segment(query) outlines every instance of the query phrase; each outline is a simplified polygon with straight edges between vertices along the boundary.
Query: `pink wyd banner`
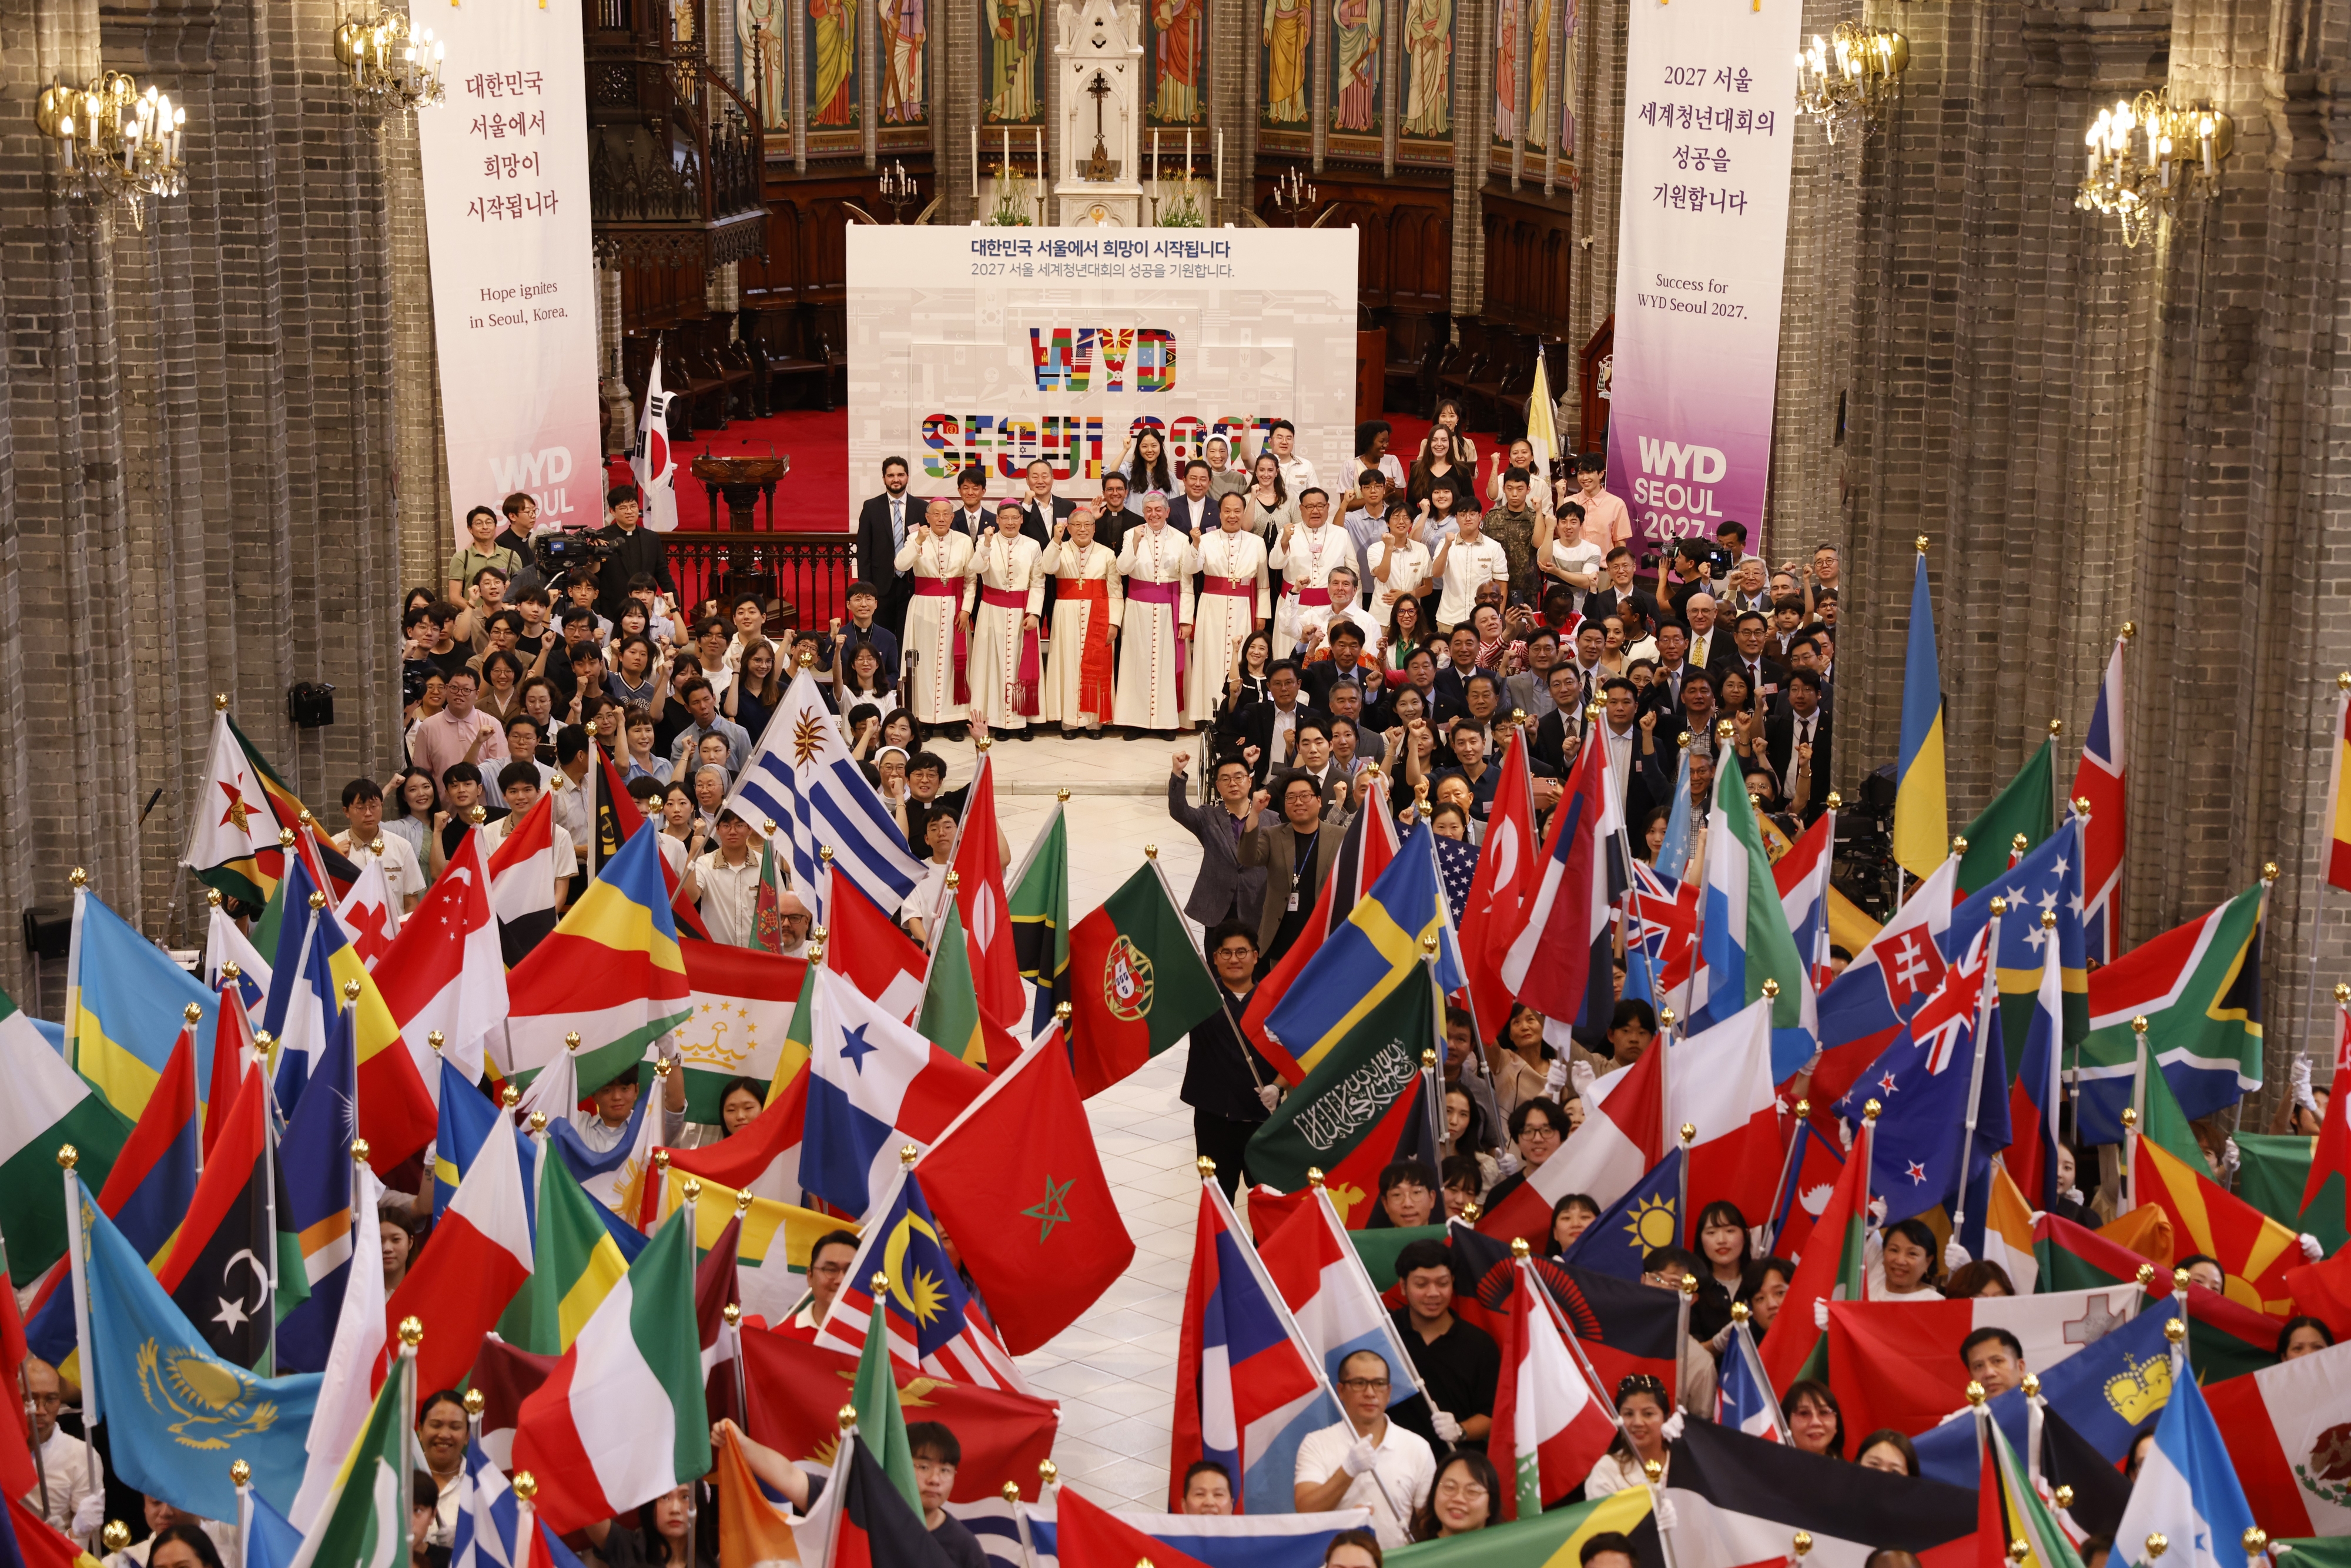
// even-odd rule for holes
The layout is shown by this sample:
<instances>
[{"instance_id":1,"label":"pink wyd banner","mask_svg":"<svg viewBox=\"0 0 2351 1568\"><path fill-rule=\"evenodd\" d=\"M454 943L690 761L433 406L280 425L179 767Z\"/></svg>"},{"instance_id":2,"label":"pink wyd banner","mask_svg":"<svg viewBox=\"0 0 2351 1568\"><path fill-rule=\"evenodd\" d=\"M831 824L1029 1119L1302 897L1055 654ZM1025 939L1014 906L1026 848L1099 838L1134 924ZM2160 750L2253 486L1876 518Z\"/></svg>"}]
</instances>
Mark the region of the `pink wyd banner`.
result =
<instances>
[{"instance_id":1,"label":"pink wyd banner","mask_svg":"<svg viewBox=\"0 0 2351 1568\"><path fill-rule=\"evenodd\" d=\"M1657 542L1711 534L1725 521L1743 522L1758 545L1768 483L1789 204L1801 8L1792 0L1631 0L1608 463L1610 489L1625 497L1638 538Z\"/></svg>"},{"instance_id":2,"label":"pink wyd banner","mask_svg":"<svg viewBox=\"0 0 2351 1568\"><path fill-rule=\"evenodd\" d=\"M420 8L448 51L443 64L445 101L417 114L453 531L462 542L464 512L524 491L538 499L540 525L595 526L601 523L603 476L580 6L524 0L469 0L462 5Z\"/></svg>"}]
</instances>

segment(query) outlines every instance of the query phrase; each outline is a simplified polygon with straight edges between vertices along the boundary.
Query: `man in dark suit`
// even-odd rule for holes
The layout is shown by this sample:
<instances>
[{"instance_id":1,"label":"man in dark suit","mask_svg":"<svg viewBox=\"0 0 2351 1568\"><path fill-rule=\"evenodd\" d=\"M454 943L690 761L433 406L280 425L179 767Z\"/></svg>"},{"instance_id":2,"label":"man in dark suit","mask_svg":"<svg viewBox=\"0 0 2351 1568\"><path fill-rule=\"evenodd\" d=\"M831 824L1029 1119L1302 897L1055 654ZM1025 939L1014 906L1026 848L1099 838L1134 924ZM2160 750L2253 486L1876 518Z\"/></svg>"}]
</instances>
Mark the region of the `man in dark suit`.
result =
<instances>
[{"instance_id":1,"label":"man in dark suit","mask_svg":"<svg viewBox=\"0 0 2351 1568\"><path fill-rule=\"evenodd\" d=\"M903 457L890 456L883 463L883 493L863 502L858 520L856 576L873 585L879 598L875 620L903 640L905 612L913 592L912 575L899 572L894 566L895 556L912 532L923 527L923 505L908 494L909 466Z\"/></svg>"},{"instance_id":2,"label":"man in dark suit","mask_svg":"<svg viewBox=\"0 0 2351 1568\"><path fill-rule=\"evenodd\" d=\"M1782 800L1790 799L1799 763L1806 759L1799 748L1809 746L1809 789L1802 816L1807 824L1817 819L1823 810L1830 778L1834 742L1831 715L1823 704L1820 678L1813 671L1799 669L1787 675L1786 708L1767 720L1764 737L1765 762L1781 789Z\"/></svg>"},{"instance_id":3,"label":"man in dark suit","mask_svg":"<svg viewBox=\"0 0 2351 1568\"><path fill-rule=\"evenodd\" d=\"M1768 714L1775 710L1791 672L1786 664L1763 652L1770 629L1768 618L1760 612L1750 610L1740 613L1734 623L1731 655L1714 667L1718 682L1724 674L1736 671L1746 677L1758 711Z\"/></svg>"},{"instance_id":4,"label":"man in dark suit","mask_svg":"<svg viewBox=\"0 0 2351 1568\"><path fill-rule=\"evenodd\" d=\"M996 509L987 502L987 471L977 465L971 465L961 470L956 478L957 506L953 525L954 529L964 533L976 543L996 530Z\"/></svg>"},{"instance_id":5,"label":"man in dark suit","mask_svg":"<svg viewBox=\"0 0 2351 1568\"><path fill-rule=\"evenodd\" d=\"M1547 695L1553 706L1536 722L1530 746L1531 755L1564 777L1573 758L1567 752L1567 738L1573 736L1580 744L1588 726L1583 695L1573 665L1556 664L1547 673Z\"/></svg>"},{"instance_id":6,"label":"man in dark suit","mask_svg":"<svg viewBox=\"0 0 2351 1568\"><path fill-rule=\"evenodd\" d=\"M1658 627L1655 634L1658 649L1657 671L1642 695L1641 708L1670 713L1679 709L1682 680L1689 672L1687 664L1687 632L1678 622L1668 621Z\"/></svg>"},{"instance_id":7,"label":"man in dark suit","mask_svg":"<svg viewBox=\"0 0 2351 1568\"><path fill-rule=\"evenodd\" d=\"M1104 475L1096 526L1096 541L1102 544L1115 555L1120 549L1125 533L1130 528L1142 525L1144 519L1141 511L1130 507L1128 483L1123 474L1114 470Z\"/></svg>"},{"instance_id":8,"label":"man in dark suit","mask_svg":"<svg viewBox=\"0 0 2351 1568\"><path fill-rule=\"evenodd\" d=\"M1261 785L1274 769L1288 769L1295 754L1297 724L1310 719L1321 725L1328 735L1329 715L1310 706L1302 697L1299 669L1293 661L1279 660L1268 668L1267 700L1252 704L1241 713L1240 735L1245 755L1251 763L1254 779Z\"/></svg>"},{"instance_id":9,"label":"man in dark suit","mask_svg":"<svg viewBox=\"0 0 2351 1568\"><path fill-rule=\"evenodd\" d=\"M1077 502L1053 495L1053 465L1041 458L1033 461L1026 470L1027 491L1020 502L1023 516L1022 535L1035 540L1041 549L1052 543L1056 526L1073 513Z\"/></svg>"},{"instance_id":10,"label":"man in dark suit","mask_svg":"<svg viewBox=\"0 0 2351 1568\"><path fill-rule=\"evenodd\" d=\"M1171 500L1170 525L1186 535L1215 533L1219 528L1218 499L1210 493L1213 475L1206 462L1196 458L1186 464L1181 489Z\"/></svg>"},{"instance_id":11,"label":"man in dark suit","mask_svg":"<svg viewBox=\"0 0 2351 1568\"><path fill-rule=\"evenodd\" d=\"M1615 612L1620 603L1634 603L1652 628L1671 618L1647 590L1637 587L1635 580L1635 563L1630 549L1621 545L1612 548L1604 559L1605 577L1597 590L1586 597L1581 612L1587 620L1596 622Z\"/></svg>"},{"instance_id":12,"label":"man in dark suit","mask_svg":"<svg viewBox=\"0 0 2351 1568\"><path fill-rule=\"evenodd\" d=\"M1323 821L1323 793L1311 778L1302 773L1284 772L1274 776L1280 818L1261 823L1241 840L1238 859L1243 868L1264 868L1266 879L1259 921L1260 976L1270 971L1296 941L1341 851L1345 829Z\"/></svg>"},{"instance_id":13,"label":"man in dark suit","mask_svg":"<svg viewBox=\"0 0 2351 1568\"><path fill-rule=\"evenodd\" d=\"M1166 803L1171 819L1192 833L1202 848L1201 866L1185 906L1187 916L1208 926L1234 918L1245 919L1254 930L1264 905L1265 867L1241 868L1238 860L1239 844L1252 828L1271 823L1274 818L1251 807L1253 780L1249 763L1236 753L1218 758L1212 765L1215 800L1196 808L1186 798L1190 752L1179 749L1173 754Z\"/></svg>"}]
</instances>

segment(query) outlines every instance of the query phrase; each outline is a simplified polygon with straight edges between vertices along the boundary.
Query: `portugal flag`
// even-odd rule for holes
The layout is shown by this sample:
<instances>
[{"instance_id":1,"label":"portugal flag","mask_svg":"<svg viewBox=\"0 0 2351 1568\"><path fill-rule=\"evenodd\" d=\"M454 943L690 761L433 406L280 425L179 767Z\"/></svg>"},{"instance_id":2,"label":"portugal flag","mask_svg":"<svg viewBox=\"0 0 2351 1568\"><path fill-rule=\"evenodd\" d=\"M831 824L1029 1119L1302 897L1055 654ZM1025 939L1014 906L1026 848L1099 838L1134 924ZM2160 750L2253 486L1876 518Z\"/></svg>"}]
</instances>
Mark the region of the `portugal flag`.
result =
<instances>
[{"instance_id":1,"label":"portugal flag","mask_svg":"<svg viewBox=\"0 0 2351 1568\"><path fill-rule=\"evenodd\" d=\"M1073 1067L1079 1092L1087 1098L1117 1082L1180 1040L1220 1008L1215 986L1155 862L1144 865L1069 935Z\"/></svg>"}]
</instances>

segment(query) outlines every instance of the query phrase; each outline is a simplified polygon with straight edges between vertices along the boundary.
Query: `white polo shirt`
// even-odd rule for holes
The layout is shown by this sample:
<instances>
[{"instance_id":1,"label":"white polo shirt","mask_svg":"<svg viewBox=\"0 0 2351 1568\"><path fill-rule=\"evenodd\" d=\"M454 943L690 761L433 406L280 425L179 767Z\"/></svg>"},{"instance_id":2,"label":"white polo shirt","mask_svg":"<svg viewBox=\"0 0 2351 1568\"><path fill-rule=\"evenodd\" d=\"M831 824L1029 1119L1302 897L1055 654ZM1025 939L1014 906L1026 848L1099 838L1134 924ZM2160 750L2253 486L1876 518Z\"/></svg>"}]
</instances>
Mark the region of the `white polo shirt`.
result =
<instances>
[{"instance_id":1,"label":"white polo shirt","mask_svg":"<svg viewBox=\"0 0 2351 1568\"><path fill-rule=\"evenodd\" d=\"M1368 1507L1374 1534L1384 1549L1393 1550L1410 1542L1411 1512L1426 1497L1435 1479L1436 1462L1427 1441L1388 1419L1372 1469L1353 1477L1334 1508ZM1339 1471L1360 1435L1344 1418L1339 1424L1310 1433L1299 1446L1294 1474L1296 1482L1320 1485Z\"/></svg>"}]
</instances>

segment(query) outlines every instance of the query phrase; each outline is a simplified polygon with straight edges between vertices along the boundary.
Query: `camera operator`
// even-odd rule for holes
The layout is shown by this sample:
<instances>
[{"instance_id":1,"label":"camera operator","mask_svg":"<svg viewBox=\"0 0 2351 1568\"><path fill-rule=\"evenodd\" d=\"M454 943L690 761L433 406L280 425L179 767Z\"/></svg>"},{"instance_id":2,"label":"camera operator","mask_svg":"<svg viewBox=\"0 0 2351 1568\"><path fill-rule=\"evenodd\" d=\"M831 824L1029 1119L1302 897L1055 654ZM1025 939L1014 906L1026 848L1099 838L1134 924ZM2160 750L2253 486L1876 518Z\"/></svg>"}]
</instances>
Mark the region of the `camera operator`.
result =
<instances>
[{"instance_id":1,"label":"camera operator","mask_svg":"<svg viewBox=\"0 0 2351 1568\"><path fill-rule=\"evenodd\" d=\"M609 619L617 620L627 601L630 580L641 573L652 578L671 605L679 603L679 593L669 566L665 544L661 536L643 527L640 502L633 486L612 487L606 499L608 524L591 537L612 547L601 553L598 609Z\"/></svg>"}]
</instances>

